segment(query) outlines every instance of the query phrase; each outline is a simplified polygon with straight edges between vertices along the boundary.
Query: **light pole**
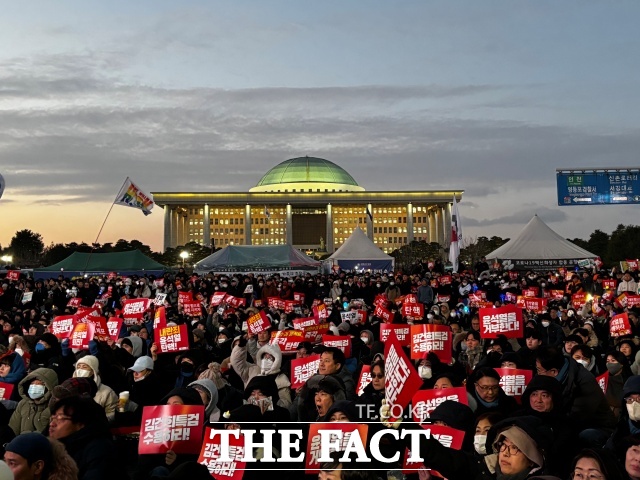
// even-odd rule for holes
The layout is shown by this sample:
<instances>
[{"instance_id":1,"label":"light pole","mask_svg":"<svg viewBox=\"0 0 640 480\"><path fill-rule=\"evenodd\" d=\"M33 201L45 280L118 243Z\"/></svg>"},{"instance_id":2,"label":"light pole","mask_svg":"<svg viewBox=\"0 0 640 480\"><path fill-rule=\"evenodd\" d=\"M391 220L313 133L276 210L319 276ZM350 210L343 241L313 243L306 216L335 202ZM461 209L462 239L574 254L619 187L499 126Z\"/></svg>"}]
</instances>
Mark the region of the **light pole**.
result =
<instances>
[{"instance_id":1,"label":"light pole","mask_svg":"<svg viewBox=\"0 0 640 480\"><path fill-rule=\"evenodd\" d=\"M182 266L184 269L185 259L189 257L189 253L186 251L182 251L179 255L182 259Z\"/></svg>"}]
</instances>

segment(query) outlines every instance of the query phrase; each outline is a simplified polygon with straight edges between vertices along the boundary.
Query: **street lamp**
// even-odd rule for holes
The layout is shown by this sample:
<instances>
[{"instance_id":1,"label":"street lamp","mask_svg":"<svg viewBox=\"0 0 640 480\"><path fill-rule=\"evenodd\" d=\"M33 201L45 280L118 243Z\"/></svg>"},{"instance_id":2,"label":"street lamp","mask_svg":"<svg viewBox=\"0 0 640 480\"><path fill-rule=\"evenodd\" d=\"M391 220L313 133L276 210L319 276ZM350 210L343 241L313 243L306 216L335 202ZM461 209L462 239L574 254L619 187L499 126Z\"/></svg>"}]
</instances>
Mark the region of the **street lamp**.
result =
<instances>
[{"instance_id":1,"label":"street lamp","mask_svg":"<svg viewBox=\"0 0 640 480\"><path fill-rule=\"evenodd\" d=\"M1 257L0 256L0 260L2 260L2 262L9 264L12 262L13 258L11 255L5 255Z\"/></svg>"},{"instance_id":2,"label":"street lamp","mask_svg":"<svg viewBox=\"0 0 640 480\"><path fill-rule=\"evenodd\" d=\"M182 251L179 255L182 259L182 265L184 268L185 259L189 257L189 253L186 251Z\"/></svg>"}]
</instances>

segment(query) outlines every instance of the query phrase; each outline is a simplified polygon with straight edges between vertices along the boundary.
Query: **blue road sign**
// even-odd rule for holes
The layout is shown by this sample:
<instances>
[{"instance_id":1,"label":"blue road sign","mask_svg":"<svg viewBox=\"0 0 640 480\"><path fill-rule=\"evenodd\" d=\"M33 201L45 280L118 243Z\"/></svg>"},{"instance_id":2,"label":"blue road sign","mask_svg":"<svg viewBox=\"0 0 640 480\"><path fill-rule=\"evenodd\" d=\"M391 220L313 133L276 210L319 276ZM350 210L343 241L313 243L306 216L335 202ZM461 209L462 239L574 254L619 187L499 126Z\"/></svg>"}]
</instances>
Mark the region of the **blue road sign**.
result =
<instances>
[{"instance_id":1,"label":"blue road sign","mask_svg":"<svg viewBox=\"0 0 640 480\"><path fill-rule=\"evenodd\" d=\"M558 206L591 205L622 204L640 204L640 172L637 168L611 171L557 171Z\"/></svg>"}]
</instances>

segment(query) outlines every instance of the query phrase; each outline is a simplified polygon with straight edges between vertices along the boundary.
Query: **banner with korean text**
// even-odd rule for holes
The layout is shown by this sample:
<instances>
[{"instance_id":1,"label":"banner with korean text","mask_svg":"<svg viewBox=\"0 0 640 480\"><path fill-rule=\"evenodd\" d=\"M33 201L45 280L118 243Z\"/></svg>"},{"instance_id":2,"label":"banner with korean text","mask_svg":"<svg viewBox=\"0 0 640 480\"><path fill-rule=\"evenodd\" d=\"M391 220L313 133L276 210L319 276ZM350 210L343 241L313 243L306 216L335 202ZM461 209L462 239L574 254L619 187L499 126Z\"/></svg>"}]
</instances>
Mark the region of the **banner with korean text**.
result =
<instances>
[{"instance_id":1,"label":"banner with korean text","mask_svg":"<svg viewBox=\"0 0 640 480\"><path fill-rule=\"evenodd\" d=\"M453 387L455 388L437 389L439 390L431 389L419 390L413 395L411 403L413 407L412 412L414 421L420 423L426 420L437 406L447 400L451 400L465 405L469 405L466 388L462 387Z\"/></svg>"},{"instance_id":2,"label":"banner with korean text","mask_svg":"<svg viewBox=\"0 0 640 480\"><path fill-rule=\"evenodd\" d=\"M613 316L610 321L610 333L611 337L615 337L632 334L632 332L627 313L623 313L618 315Z\"/></svg>"},{"instance_id":3,"label":"banner with korean text","mask_svg":"<svg viewBox=\"0 0 640 480\"><path fill-rule=\"evenodd\" d=\"M337 451L344 452L350 441L350 435L359 435L361 445L367 445L368 425L364 424L348 423L312 423L310 426L305 462L305 474L319 474L320 464L319 460L321 453L321 441L322 437L319 432L320 430L325 431L335 431L340 433L336 437L340 439L340 446ZM333 437L332 433L329 438Z\"/></svg>"},{"instance_id":4,"label":"banner with korean text","mask_svg":"<svg viewBox=\"0 0 640 480\"><path fill-rule=\"evenodd\" d=\"M520 400L523 393L533 376L533 371L526 369L495 368L495 370L501 377L499 384L507 395L515 398L520 404Z\"/></svg>"},{"instance_id":5,"label":"banner with korean text","mask_svg":"<svg viewBox=\"0 0 640 480\"><path fill-rule=\"evenodd\" d=\"M420 359L424 358L428 352L434 352L438 357L442 363L449 364L452 360L452 333L449 327L444 325L439 325L428 324L424 325L411 325L411 359Z\"/></svg>"},{"instance_id":6,"label":"banner with korean text","mask_svg":"<svg viewBox=\"0 0 640 480\"><path fill-rule=\"evenodd\" d=\"M216 430L206 426L204 441L198 459L198 463L206 466L213 478L219 479L236 480L241 480L246 467L246 462L243 462L245 443L244 435L239 435L238 439L233 436L229 437L227 453L230 461L220 461L222 448L220 435L216 435Z\"/></svg>"},{"instance_id":7,"label":"banner with korean text","mask_svg":"<svg viewBox=\"0 0 640 480\"><path fill-rule=\"evenodd\" d=\"M368 384L372 381L371 369L371 365L366 365L366 364L362 366L357 386L356 391L357 396L361 396L364 392L364 390Z\"/></svg>"},{"instance_id":8,"label":"banner with korean text","mask_svg":"<svg viewBox=\"0 0 640 480\"><path fill-rule=\"evenodd\" d=\"M68 338L72 331L75 324L75 317L72 315L68 315L66 316L58 316L53 319L50 326L50 333L54 334L59 340L63 339Z\"/></svg>"},{"instance_id":9,"label":"banner with korean text","mask_svg":"<svg viewBox=\"0 0 640 480\"><path fill-rule=\"evenodd\" d=\"M189 349L189 341L187 325L183 324L181 325L177 325L161 327L154 330L154 337L155 342L158 347L158 354L163 353L169 353L187 350Z\"/></svg>"},{"instance_id":10,"label":"banner with korean text","mask_svg":"<svg viewBox=\"0 0 640 480\"><path fill-rule=\"evenodd\" d=\"M336 347L343 351L347 360L351 355L351 337L347 335L343 336L339 336L323 334L322 337L322 344L327 347Z\"/></svg>"},{"instance_id":11,"label":"banner with korean text","mask_svg":"<svg viewBox=\"0 0 640 480\"><path fill-rule=\"evenodd\" d=\"M204 405L162 405L160 406L145 406L143 410L138 449L138 454L163 454L170 450L178 454L198 454L201 450L204 420Z\"/></svg>"},{"instance_id":12,"label":"banner with korean text","mask_svg":"<svg viewBox=\"0 0 640 480\"><path fill-rule=\"evenodd\" d=\"M309 378L317 373L320 362L320 355L314 354L305 358L295 359L291 360L291 388L294 389L298 388L304 385Z\"/></svg>"},{"instance_id":13,"label":"banner with korean text","mask_svg":"<svg viewBox=\"0 0 640 480\"><path fill-rule=\"evenodd\" d=\"M496 338L500 335L504 335L508 338L521 338L524 333L524 323L522 319L522 309L515 305L510 304L499 308L482 308L479 310L480 330L480 334L482 338Z\"/></svg>"},{"instance_id":14,"label":"banner with korean text","mask_svg":"<svg viewBox=\"0 0 640 480\"><path fill-rule=\"evenodd\" d=\"M395 337L392 334L385 345L385 396L387 403L390 407L390 416L389 421L393 422L403 415L402 411L409 403L414 394L423 384L422 380L404 352L401 346Z\"/></svg>"},{"instance_id":15,"label":"banner with korean text","mask_svg":"<svg viewBox=\"0 0 640 480\"><path fill-rule=\"evenodd\" d=\"M298 330L286 330L280 331L271 332L270 345L278 345L280 349L283 353L295 353L300 342L304 341L304 335L302 331Z\"/></svg>"},{"instance_id":16,"label":"banner with korean text","mask_svg":"<svg viewBox=\"0 0 640 480\"><path fill-rule=\"evenodd\" d=\"M266 314L263 310L262 310L247 319L247 325L249 333L256 334L266 330L271 327L271 323Z\"/></svg>"}]
</instances>

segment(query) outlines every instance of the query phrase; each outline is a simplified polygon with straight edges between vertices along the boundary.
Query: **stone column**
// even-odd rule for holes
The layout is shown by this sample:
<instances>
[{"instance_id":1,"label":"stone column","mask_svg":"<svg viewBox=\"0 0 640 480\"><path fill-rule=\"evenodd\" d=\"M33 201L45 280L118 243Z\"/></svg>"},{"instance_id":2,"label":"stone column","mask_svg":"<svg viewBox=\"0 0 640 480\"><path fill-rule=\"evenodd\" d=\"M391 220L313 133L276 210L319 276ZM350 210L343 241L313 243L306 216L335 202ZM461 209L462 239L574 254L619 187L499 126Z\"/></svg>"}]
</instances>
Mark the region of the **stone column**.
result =
<instances>
[{"instance_id":1,"label":"stone column","mask_svg":"<svg viewBox=\"0 0 640 480\"><path fill-rule=\"evenodd\" d=\"M252 228L251 219L251 205L247 204L245 207L244 225L245 229L244 231L245 235L245 245L252 245Z\"/></svg>"},{"instance_id":2,"label":"stone column","mask_svg":"<svg viewBox=\"0 0 640 480\"><path fill-rule=\"evenodd\" d=\"M292 216L292 208L290 204L286 204L286 244L289 245L293 245L293 239Z\"/></svg>"},{"instance_id":3,"label":"stone column","mask_svg":"<svg viewBox=\"0 0 640 480\"><path fill-rule=\"evenodd\" d=\"M437 241L441 247L445 247L445 235L443 227L444 223L444 212L442 207L438 207L436 211L436 217L437 233L438 233L437 237Z\"/></svg>"},{"instance_id":4,"label":"stone column","mask_svg":"<svg viewBox=\"0 0 640 480\"><path fill-rule=\"evenodd\" d=\"M176 207L172 207L170 217L171 215L171 247L175 249L178 245L178 215Z\"/></svg>"},{"instance_id":5,"label":"stone column","mask_svg":"<svg viewBox=\"0 0 640 480\"><path fill-rule=\"evenodd\" d=\"M436 216L434 210L429 210L428 215L428 233L429 243L437 242L437 229Z\"/></svg>"},{"instance_id":6,"label":"stone column","mask_svg":"<svg viewBox=\"0 0 640 480\"><path fill-rule=\"evenodd\" d=\"M204 206L203 229L203 240L202 245L208 247L212 246L211 245L210 218L210 209L209 204L205 203Z\"/></svg>"},{"instance_id":7,"label":"stone column","mask_svg":"<svg viewBox=\"0 0 640 480\"><path fill-rule=\"evenodd\" d=\"M179 244L184 245L188 242L189 235L188 234L188 227L187 218L185 213L181 213L180 216L180 227L181 225L180 236L181 240Z\"/></svg>"},{"instance_id":8,"label":"stone column","mask_svg":"<svg viewBox=\"0 0 640 480\"><path fill-rule=\"evenodd\" d=\"M164 205L164 221L163 244L163 252L166 252L167 249L171 247L172 234L171 229L172 226L171 221L171 209L169 205Z\"/></svg>"},{"instance_id":9,"label":"stone column","mask_svg":"<svg viewBox=\"0 0 640 480\"><path fill-rule=\"evenodd\" d=\"M414 236L413 213L413 208L412 203L408 203L407 206L407 221L406 225L407 229L407 244L409 244L414 240Z\"/></svg>"},{"instance_id":10,"label":"stone column","mask_svg":"<svg viewBox=\"0 0 640 480\"><path fill-rule=\"evenodd\" d=\"M327 253L333 253L335 249L334 242L333 228L332 211L332 205L327 203L326 210L327 214L326 215L326 247Z\"/></svg>"},{"instance_id":11,"label":"stone column","mask_svg":"<svg viewBox=\"0 0 640 480\"><path fill-rule=\"evenodd\" d=\"M452 204L448 202L444 208L444 225L443 225L445 236L445 241L447 246L451 244L452 222Z\"/></svg>"},{"instance_id":12,"label":"stone column","mask_svg":"<svg viewBox=\"0 0 640 480\"><path fill-rule=\"evenodd\" d=\"M367 211L372 214L370 219L369 215L365 212L366 217L367 235L367 236L373 243L374 239L374 226L373 211L372 204L368 203L366 206Z\"/></svg>"}]
</instances>

